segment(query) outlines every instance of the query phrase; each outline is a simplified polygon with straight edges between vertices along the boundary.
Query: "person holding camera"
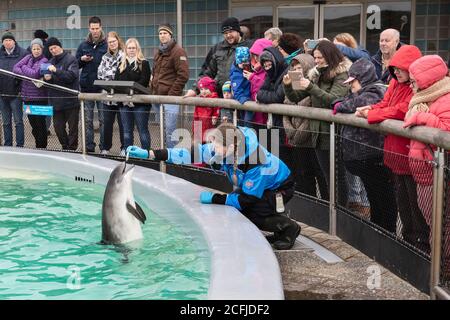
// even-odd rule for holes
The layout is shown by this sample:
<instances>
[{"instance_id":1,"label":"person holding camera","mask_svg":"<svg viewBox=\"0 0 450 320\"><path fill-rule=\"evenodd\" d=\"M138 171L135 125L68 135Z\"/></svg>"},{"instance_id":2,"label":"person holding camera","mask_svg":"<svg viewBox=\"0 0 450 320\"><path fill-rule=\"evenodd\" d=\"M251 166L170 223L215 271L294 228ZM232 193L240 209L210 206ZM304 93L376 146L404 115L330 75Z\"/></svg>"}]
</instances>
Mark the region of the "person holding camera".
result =
<instances>
[{"instance_id":1,"label":"person holding camera","mask_svg":"<svg viewBox=\"0 0 450 320\"><path fill-rule=\"evenodd\" d=\"M78 137L79 115L80 103L77 96L71 93L67 93L56 89L48 88L49 104L53 106L54 110L53 121L54 129L63 150L77 150L78 146ZM42 72L44 75L44 80L49 83L61 86L74 90L79 90L79 66L76 58L68 52L64 51L61 42L56 38L53 37L48 39L47 43L50 51L53 56L48 65L43 65ZM69 134L66 129L67 123L69 128Z\"/></svg>"},{"instance_id":2,"label":"person holding camera","mask_svg":"<svg viewBox=\"0 0 450 320\"><path fill-rule=\"evenodd\" d=\"M250 57L250 52L248 47L237 47L235 54L235 63L231 66L230 77L231 85L233 92L233 98L243 105L246 102L251 100L250 82L244 75L245 72L251 72ZM249 111L240 111L241 116L239 118L245 123L242 125L250 127L252 122L254 113Z\"/></svg>"}]
</instances>

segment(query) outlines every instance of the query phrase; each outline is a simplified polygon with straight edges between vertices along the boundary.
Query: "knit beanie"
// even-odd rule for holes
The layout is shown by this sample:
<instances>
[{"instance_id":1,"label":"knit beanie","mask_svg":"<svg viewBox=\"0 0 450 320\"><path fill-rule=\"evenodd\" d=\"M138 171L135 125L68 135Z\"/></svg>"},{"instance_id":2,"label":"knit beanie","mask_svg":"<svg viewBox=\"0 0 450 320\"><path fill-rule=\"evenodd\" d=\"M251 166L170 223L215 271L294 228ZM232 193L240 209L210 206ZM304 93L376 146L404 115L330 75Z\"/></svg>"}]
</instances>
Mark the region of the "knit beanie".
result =
<instances>
[{"instance_id":1,"label":"knit beanie","mask_svg":"<svg viewBox=\"0 0 450 320\"><path fill-rule=\"evenodd\" d=\"M212 92L216 92L216 81L211 78L207 76L205 77L203 77L198 80L198 85L199 89L209 89L211 93Z\"/></svg>"},{"instance_id":2,"label":"knit beanie","mask_svg":"<svg viewBox=\"0 0 450 320\"><path fill-rule=\"evenodd\" d=\"M14 41L16 41L15 37L14 36L11 32L7 31L9 32L5 32L2 37L2 42L6 39L10 39Z\"/></svg>"},{"instance_id":3,"label":"knit beanie","mask_svg":"<svg viewBox=\"0 0 450 320\"><path fill-rule=\"evenodd\" d=\"M53 37L52 37L47 40L47 45L49 49L52 46L56 45L62 48L62 44L61 43L57 38Z\"/></svg>"},{"instance_id":4,"label":"knit beanie","mask_svg":"<svg viewBox=\"0 0 450 320\"><path fill-rule=\"evenodd\" d=\"M45 39L47 39L49 36L46 32L40 29L39 29L34 32L34 38Z\"/></svg>"},{"instance_id":5,"label":"knit beanie","mask_svg":"<svg viewBox=\"0 0 450 320\"><path fill-rule=\"evenodd\" d=\"M164 31L168 32L172 37L173 35L173 29L171 25L169 24L164 24L160 25L158 29L158 33L163 30Z\"/></svg>"},{"instance_id":6,"label":"knit beanie","mask_svg":"<svg viewBox=\"0 0 450 320\"><path fill-rule=\"evenodd\" d=\"M237 47L235 53L235 58L236 64L247 63L250 61L250 52L248 47Z\"/></svg>"},{"instance_id":7,"label":"knit beanie","mask_svg":"<svg viewBox=\"0 0 450 320\"><path fill-rule=\"evenodd\" d=\"M230 92L232 92L231 87L231 81L226 81L222 87L222 91L223 93L228 92L232 93Z\"/></svg>"},{"instance_id":8,"label":"knit beanie","mask_svg":"<svg viewBox=\"0 0 450 320\"><path fill-rule=\"evenodd\" d=\"M227 31L234 31L232 30L239 32L241 35L242 37L242 32L240 28L240 24L238 19L234 17L230 17L226 19L222 22L221 30L222 28L222 33L224 33Z\"/></svg>"},{"instance_id":9,"label":"knit beanie","mask_svg":"<svg viewBox=\"0 0 450 320\"><path fill-rule=\"evenodd\" d=\"M35 38L35 39L31 41L30 48L31 46L31 49L34 44L38 44L41 48L44 48L43 41L39 38Z\"/></svg>"}]
</instances>

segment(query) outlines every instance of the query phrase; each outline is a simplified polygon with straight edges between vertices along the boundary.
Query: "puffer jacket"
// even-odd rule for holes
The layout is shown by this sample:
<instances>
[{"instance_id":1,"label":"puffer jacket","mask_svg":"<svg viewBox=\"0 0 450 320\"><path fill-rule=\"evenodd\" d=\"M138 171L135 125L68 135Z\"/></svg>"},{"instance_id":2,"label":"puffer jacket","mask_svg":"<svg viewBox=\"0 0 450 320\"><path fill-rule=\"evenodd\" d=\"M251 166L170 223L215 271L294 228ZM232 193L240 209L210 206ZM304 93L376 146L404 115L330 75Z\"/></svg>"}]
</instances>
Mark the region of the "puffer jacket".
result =
<instances>
[{"instance_id":1,"label":"puffer jacket","mask_svg":"<svg viewBox=\"0 0 450 320\"><path fill-rule=\"evenodd\" d=\"M56 72L52 73L52 78L47 82L75 90L79 90L79 69L77 59L67 51L53 57L53 58L48 62L56 67ZM80 104L78 96L70 93L63 92L59 90L49 88L48 91L49 99L49 103L54 107L55 111L59 111L69 109L78 108Z\"/></svg>"},{"instance_id":2,"label":"puffer jacket","mask_svg":"<svg viewBox=\"0 0 450 320\"><path fill-rule=\"evenodd\" d=\"M14 66L13 71L14 73L25 76L35 79L41 79L40 70L41 65L48 62L47 58L43 55L39 56L41 57L34 58L32 54L26 56ZM22 81L21 88L21 94L24 101L46 101L48 98L47 89L44 87L38 88L34 83L27 81Z\"/></svg>"},{"instance_id":3,"label":"puffer jacket","mask_svg":"<svg viewBox=\"0 0 450 320\"><path fill-rule=\"evenodd\" d=\"M78 48L76 53L76 57L78 61L79 67L82 71L80 75L80 86L82 92L88 92L92 93L101 92L101 88L93 86L95 80L97 80L98 68L102 60L102 57L106 54L107 50L107 43L103 32L98 42L94 42L90 33L85 41L80 44ZM85 55L91 55L94 59L89 62L85 62L81 61L81 57Z\"/></svg>"},{"instance_id":4,"label":"puffer jacket","mask_svg":"<svg viewBox=\"0 0 450 320\"><path fill-rule=\"evenodd\" d=\"M195 132L194 129L195 122L201 122L202 128L201 127L202 133L202 141L206 143L205 135L206 131L213 128L212 122L212 118L215 117L219 118L220 114L220 109L219 107L215 107L213 108L209 107L195 106L194 113L194 117L193 132ZM205 98L218 98L218 94L216 92L214 92L209 96Z\"/></svg>"},{"instance_id":5,"label":"puffer jacket","mask_svg":"<svg viewBox=\"0 0 450 320\"><path fill-rule=\"evenodd\" d=\"M282 83L284 75L288 72L288 66L285 61L285 60L277 48L269 47L263 50L271 53L275 60L275 64L273 66L273 70L270 74L266 72L267 74L263 85L257 94L256 98L258 103L271 104L280 103L284 103L285 95ZM273 123L274 127L283 128L283 121L282 116L278 115L273 115ZM279 137L282 138L282 133Z\"/></svg>"},{"instance_id":6,"label":"puffer jacket","mask_svg":"<svg viewBox=\"0 0 450 320\"><path fill-rule=\"evenodd\" d=\"M152 93L156 95L160 95L181 96L185 85L189 79L189 67L186 51L173 40L165 52L158 50L154 57L153 64L153 78L151 81L151 85Z\"/></svg>"},{"instance_id":7,"label":"puffer jacket","mask_svg":"<svg viewBox=\"0 0 450 320\"><path fill-rule=\"evenodd\" d=\"M251 99L252 101L256 101L256 96L258 92L265 82L266 74L265 70L261 67L253 72L249 79L250 83L250 87ZM261 55L264 49L272 46L272 42L264 38L260 39L257 39L254 43L250 49L250 53L259 56ZM254 112L253 122L258 124L265 125L267 122L268 116L266 113L258 112Z\"/></svg>"},{"instance_id":8,"label":"puffer jacket","mask_svg":"<svg viewBox=\"0 0 450 320\"><path fill-rule=\"evenodd\" d=\"M250 40L242 40L239 43L231 45L225 40L215 46L208 66L204 72L199 74L199 79L203 76L208 76L216 81L217 85L217 88L221 88L225 82L230 80L229 78L231 67L235 60L235 51L236 47L246 47L250 48L252 43Z\"/></svg>"},{"instance_id":9,"label":"puffer jacket","mask_svg":"<svg viewBox=\"0 0 450 320\"><path fill-rule=\"evenodd\" d=\"M382 101L372 106L372 110L369 110L367 119L369 124L379 123L387 119L404 120L405 115L408 110L409 103L413 94L409 82L405 83L399 83L393 71L394 66L404 70L408 70L410 65L415 61L421 57L421 52L417 47L410 45L403 45L396 53L393 57L390 63L389 69L393 78L389 83L389 87ZM408 161L409 145L410 140L406 138L401 137L390 134L386 136L384 144L384 164L388 167L397 175L411 175Z\"/></svg>"},{"instance_id":10,"label":"puffer jacket","mask_svg":"<svg viewBox=\"0 0 450 320\"><path fill-rule=\"evenodd\" d=\"M26 50L22 48L16 43L15 47L12 53L8 55L4 46L1 46L0 51L0 68L12 72L14 65L24 58L27 54ZM20 81L11 77L6 75L0 74L0 92L1 94L17 96L20 90Z\"/></svg>"},{"instance_id":11,"label":"puffer jacket","mask_svg":"<svg viewBox=\"0 0 450 320\"><path fill-rule=\"evenodd\" d=\"M440 129L446 131L450 131L450 89L445 93L431 103L427 103L429 108L428 112L415 112L407 121L408 124L414 126L426 126ZM432 163L427 161L433 160L432 150L436 148L433 146L428 146L420 141L411 140L409 155L409 163L413 177L418 184L425 185L432 185L433 181L433 176L432 172L433 168ZM425 56L414 63L410 66L410 72L414 77L417 84L420 90L425 89L446 77L448 70L443 60L439 56L433 55L431 56ZM449 76L445 79L450 81Z\"/></svg>"},{"instance_id":12,"label":"puffer jacket","mask_svg":"<svg viewBox=\"0 0 450 320\"><path fill-rule=\"evenodd\" d=\"M343 83L348 77L348 71L351 65L351 61L346 58L331 72L332 77L330 81L325 81L322 77L327 68L317 68L317 66L310 70L308 77L311 81L310 85L304 90L293 90L291 85L285 88L286 96L292 102L297 103L310 95L311 99L312 107L331 109L332 102L339 98L345 97L348 93L349 87ZM330 146L330 138L328 133L330 132L330 125L328 122L316 120L310 120L309 125L312 132L312 147L322 150L329 150Z\"/></svg>"},{"instance_id":13,"label":"puffer jacket","mask_svg":"<svg viewBox=\"0 0 450 320\"><path fill-rule=\"evenodd\" d=\"M285 129L287 138L289 143L294 146L306 148L312 147L311 132L309 126L309 119L297 117L283 116L283 125ZM304 73L307 75L314 66L314 60L312 56L308 54L301 54L296 56L291 60L296 60L302 67ZM304 99L300 101L297 105L305 107L311 107L311 99L309 96ZM283 83L284 90L292 90L292 84L286 85ZM285 102L283 103L294 105L286 96ZM292 67L292 61L291 64Z\"/></svg>"},{"instance_id":14,"label":"puffer jacket","mask_svg":"<svg viewBox=\"0 0 450 320\"><path fill-rule=\"evenodd\" d=\"M358 107L374 104L382 100L387 89L382 82L378 81L374 65L368 59L360 59L354 63L350 69L350 75L358 75L358 80L363 88L355 93L351 93L340 102L335 108L337 112L342 113L353 114ZM383 154L382 150L384 142L384 136L372 130L349 126L342 126L342 130L341 135L343 138L342 148L344 161L363 160L374 158L381 158Z\"/></svg>"}]
</instances>

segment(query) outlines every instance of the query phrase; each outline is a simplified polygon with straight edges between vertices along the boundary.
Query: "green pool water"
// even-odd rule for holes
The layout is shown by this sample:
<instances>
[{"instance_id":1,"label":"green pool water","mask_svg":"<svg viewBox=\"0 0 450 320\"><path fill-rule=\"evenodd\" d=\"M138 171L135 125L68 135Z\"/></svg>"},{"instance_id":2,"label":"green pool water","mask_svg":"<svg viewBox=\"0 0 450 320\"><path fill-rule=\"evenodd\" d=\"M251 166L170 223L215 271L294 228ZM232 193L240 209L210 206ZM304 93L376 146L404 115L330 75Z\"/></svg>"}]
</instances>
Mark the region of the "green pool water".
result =
<instances>
[{"instance_id":1,"label":"green pool water","mask_svg":"<svg viewBox=\"0 0 450 320\"><path fill-rule=\"evenodd\" d=\"M100 245L101 235L101 209L104 190L103 186L72 181L66 178L31 172L9 170L0 168L0 299L203 299L207 297L209 281L209 255L206 245L192 234L156 215L143 205L148 221L143 227L144 238L142 242L120 247Z\"/></svg>"}]
</instances>

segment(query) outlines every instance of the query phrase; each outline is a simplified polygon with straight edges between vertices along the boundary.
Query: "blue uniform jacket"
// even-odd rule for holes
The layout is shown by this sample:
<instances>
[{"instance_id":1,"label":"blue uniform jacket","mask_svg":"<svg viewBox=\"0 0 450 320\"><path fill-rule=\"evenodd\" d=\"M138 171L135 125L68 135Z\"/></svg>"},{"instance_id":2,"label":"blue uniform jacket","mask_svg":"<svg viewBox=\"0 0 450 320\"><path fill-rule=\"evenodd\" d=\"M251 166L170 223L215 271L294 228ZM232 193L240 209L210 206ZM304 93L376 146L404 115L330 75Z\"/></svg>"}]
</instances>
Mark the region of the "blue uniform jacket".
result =
<instances>
[{"instance_id":1,"label":"blue uniform jacket","mask_svg":"<svg viewBox=\"0 0 450 320\"><path fill-rule=\"evenodd\" d=\"M227 195L226 204L241 210L255 202L261 199L266 190L277 190L287 179L291 173L288 167L277 157L269 152L258 143L256 133L251 129L243 127L238 128L244 133L245 139L245 155L239 159L239 165L236 173L238 180L237 186L240 192L234 192ZM179 149L168 149L168 155L167 162L177 164L192 164L192 155L190 150L177 148ZM194 152L194 162L199 162L198 159L209 165L214 158L213 144L199 144ZM234 171L233 164L222 164L220 170L225 172L231 183ZM263 160L256 164L243 165L251 160L256 159L257 152L261 152L264 154L258 157Z\"/></svg>"}]
</instances>

